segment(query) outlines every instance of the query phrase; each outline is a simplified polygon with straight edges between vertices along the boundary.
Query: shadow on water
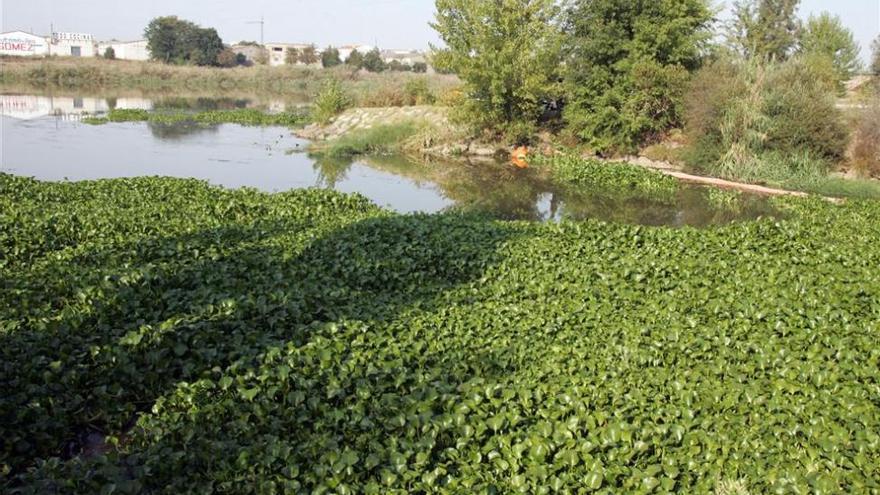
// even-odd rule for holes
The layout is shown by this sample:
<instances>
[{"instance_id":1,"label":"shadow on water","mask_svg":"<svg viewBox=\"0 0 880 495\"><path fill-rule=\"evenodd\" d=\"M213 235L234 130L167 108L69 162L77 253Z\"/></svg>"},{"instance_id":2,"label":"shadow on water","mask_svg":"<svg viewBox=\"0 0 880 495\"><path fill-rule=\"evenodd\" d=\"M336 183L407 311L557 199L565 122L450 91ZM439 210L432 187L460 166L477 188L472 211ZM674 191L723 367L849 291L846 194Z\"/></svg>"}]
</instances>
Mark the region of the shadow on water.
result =
<instances>
[{"instance_id":1,"label":"shadow on water","mask_svg":"<svg viewBox=\"0 0 880 495\"><path fill-rule=\"evenodd\" d=\"M316 226L313 217L259 220L250 226L218 227L178 236L145 239L103 252L94 252L5 281L5 287L33 305L0 307L17 328L0 333L6 396L1 412L10 445L32 462L11 466L19 473L34 461L52 456L73 457L81 454L91 432L118 434L130 426L135 415L149 411L160 397L171 395L179 383L218 378L234 362L238 377L259 372L267 348L318 345L327 361L318 367L310 361L291 371L291 379L308 399L308 405L295 408L279 400L279 410L262 415L255 409L245 433L230 427L250 405L238 404L225 413L220 403L200 407L222 412L198 418L198 438L180 440L192 423L169 424L161 439L143 439L117 461L128 465L164 459L150 468L158 480L186 472L194 486L210 487L215 470L234 464L242 451L218 448L207 466L205 458L158 454L185 444L194 449L239 444L260 448L262 435L283 433L296 450L296 460L304 471L333 444L364 450L390 433L386 427L415 401L453 391L462 381L504 372L504 364L476 348L452 362L444 356L417 352L420 342L398 342L410 351L369 364L373 371L343 369L362 339L383 338L388 346L396 345L396 337L371 328L412 309L442 311L446 292L477 280L500 260L499 247L518 234L515 227L453 213L428 216L378 216L331 228ZM373 423L356 432L344 431L339 420L363 393L383 398L364 413ZM87 310L71 308L84 297L89 301ZM151 476L138 481L149 488Z\"/></svg>"}]
</instances>

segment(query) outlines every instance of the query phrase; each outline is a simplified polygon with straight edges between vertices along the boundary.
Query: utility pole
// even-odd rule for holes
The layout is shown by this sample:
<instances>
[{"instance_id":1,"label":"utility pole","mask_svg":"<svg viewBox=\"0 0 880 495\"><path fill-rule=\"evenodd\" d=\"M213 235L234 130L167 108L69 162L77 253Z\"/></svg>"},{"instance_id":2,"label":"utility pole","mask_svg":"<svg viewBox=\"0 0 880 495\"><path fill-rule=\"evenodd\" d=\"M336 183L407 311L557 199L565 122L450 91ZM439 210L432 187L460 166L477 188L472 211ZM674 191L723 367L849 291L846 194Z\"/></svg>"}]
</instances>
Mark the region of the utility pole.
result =
<instances>
[{"instance_id":1,"label":"utility pole","mask_svg":"<svg viewBox=\"0 0 880 495\"><path fill-rule=\"evenodd\" d=\"M264 16L261 15L261 17L259 21L250 21L245 23L248 24L260 24L260 45L264 47L264 24L265 26Z\"/></svg>"}]
</instances>

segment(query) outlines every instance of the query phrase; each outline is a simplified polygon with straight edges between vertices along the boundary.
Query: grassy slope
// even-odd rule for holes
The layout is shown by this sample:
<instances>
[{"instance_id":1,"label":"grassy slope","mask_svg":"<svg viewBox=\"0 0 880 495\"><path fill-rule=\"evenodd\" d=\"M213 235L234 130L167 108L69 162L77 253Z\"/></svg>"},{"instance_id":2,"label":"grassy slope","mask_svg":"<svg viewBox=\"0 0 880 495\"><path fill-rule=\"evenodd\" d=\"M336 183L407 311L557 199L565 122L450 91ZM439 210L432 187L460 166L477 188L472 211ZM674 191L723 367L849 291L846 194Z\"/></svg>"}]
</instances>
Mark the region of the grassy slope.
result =
<instances>
[{"instance_id":1,"label":"grassy slope","mask_svg":"<svg viewBox=\"0 0 880 495\"><path fill-rule=\"evenodd\" d=\"M792 218L701 230L669 230L590 222L556 225L496 222L454 215L402 216L384 213L358 197L314 190L276 194L216 189L195 181L138 179L54 185L0 175L0 411L0 467L19 473L37 461L70 449L92 428L119 434L137 416L120 452L87 461L53 461L13 484L91 494L112 482L117 492L166 491L393 493L510 493L551 487L567 493L593 488L607 494L654 488L702 494L732 479L759 494L770 490L863 493L878 489L880 458L877 333L880 329L880 204L855 202L839 207L816 200L788 200Z\"/></svg>"}]
</instances>

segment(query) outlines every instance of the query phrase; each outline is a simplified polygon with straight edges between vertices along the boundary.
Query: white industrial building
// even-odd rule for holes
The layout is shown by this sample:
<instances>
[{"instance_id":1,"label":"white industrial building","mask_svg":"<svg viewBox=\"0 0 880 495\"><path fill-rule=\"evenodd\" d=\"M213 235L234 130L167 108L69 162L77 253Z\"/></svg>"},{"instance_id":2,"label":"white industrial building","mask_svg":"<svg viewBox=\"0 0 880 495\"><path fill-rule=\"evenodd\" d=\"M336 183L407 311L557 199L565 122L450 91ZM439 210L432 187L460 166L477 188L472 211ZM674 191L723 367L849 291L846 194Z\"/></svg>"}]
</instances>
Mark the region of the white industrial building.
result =
<instances>
[{"instance_id":1,"label":"white industrial building","mask_svg":"<svg viewBox=\"0 0 880 495\"><path fill-rule=\"evenodd\" d=\"M28 57L41 56L45 56L49 54L49 43L45 37L36 35L22 31L11 31L9 32L0 33L0 55L9 56L23 56Z\"/></svg>"},{"instance_id":2,"label":"white industrial building","mask_svg":"<svg viewBox=\"0 0 880 495\"><path fill-rule=\"evenodd\" d=\"M84 33L53 33L50 42L50 55L80 57L96 57L96 41L93 35Z\"/></svg>"},{"instance_id":3,"label":"white industrial building","mask_svg":"<svg viewBox=\"0 0 880 495\"><path fill-rule=\"evenodd\" d=\"M154 107L152 100L141 98L119 98L111 100L103 98L64 96L5 95L0 95L0 115L17 119L27 120L49 116L54 116L66 120L80 120L84 117L108 112L111 108L122 109L137 109L150 110Z\"/></svg>"},{"instance_id":4,"label":"white industrial building","mask_svg":"<svg viewBox=\"0 0 880 495\"><path fill-rule=\"evenodd\" d=\"M285 65L288 51L293 50L297 50L300 52L306 48L313 47L313 45L300 43L268 43L265 45L269 58L268 62L270 66L278 66ZM316 47L316 54L319 55L319 52Z\"/></svg>"},{"instance_id":5,"label":"white industrial building","mask_svg":"<svg viewBox=\"0 0 880 495\"><path fill-rule=\"evenodd\" d=\"M427 58L424 53L417 50L401 49L391 49L389 50L383 50L381 53L382 59L387 63L391 63L392 61L396 61L406 65L410 65L411 66L416 63L427 63Z\"/></svg>"},{"instance_id":6,"label":"white industrial building","mask_svg":"<svg viewBox=\"0 0 880 495\"><path fill-rule=\"evenodd\" d=\"M146 61L150 59L150 53L147 40L123 41L112 40L112 41L101 42L97 43L97 56L103 56L108 48L113 48L116 59L125 60Z\"/></svg>"},{"instance_id":7,"label":"white industrial building","mask_svg":"<svg viewBox=\"0 0 880 495\"><path fill-rule=\"evenodd\" d=\"M150 56L146 40L97 42L93 35L85 33L54 33L50 36L41 36L22 31L0 32L0 55L33 57L50 56L91 57L102 56L108 47L113 47L117 59L128 60L149 60Z\"/></svg>"}]
</instances>

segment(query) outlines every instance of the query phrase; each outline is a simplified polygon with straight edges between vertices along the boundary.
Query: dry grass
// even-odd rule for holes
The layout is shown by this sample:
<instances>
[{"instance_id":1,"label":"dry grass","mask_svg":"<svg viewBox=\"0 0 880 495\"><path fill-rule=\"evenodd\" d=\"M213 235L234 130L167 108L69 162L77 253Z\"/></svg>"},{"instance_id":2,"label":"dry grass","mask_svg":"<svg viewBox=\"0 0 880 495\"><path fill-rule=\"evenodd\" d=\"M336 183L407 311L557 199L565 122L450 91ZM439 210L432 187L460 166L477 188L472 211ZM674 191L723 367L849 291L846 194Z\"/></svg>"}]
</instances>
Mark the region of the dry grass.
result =
<instances>
[{"instance_id":1,"label":"dry grass","mask_svg":"<svg viewBox=\"0 0 880 495\"><path fill-rule=\"evenodd\" d=\"M70 58L26 59L7 57L1 59L0 85L4 88L39 90L70 90L96 92L136 91L142 93L210 94L229 95L249 94L281 96L294 99L311 100L328 79L337 79L355 101L366 100L379 93L403 92L408 82L425 79L431 91L440 93L460 84L455 76L430 75L396 72L374 74L363 71L354 71L343 66L327 69L292 66L271 67L267 66L220 68L166 65L161 63L83 58Z\"/></svg>"},{"instance_id":2,"label":"dry grass","mask_svg":"<svg viewBox=\"0 0 880 495\"><path fill-rule=\"evenodd\" d=\"M859 177L880 177L880 99L875 99L867 109L863 110L855 120L853 135L849 156L850 167Z\"/></svg>"}]
</instances>

